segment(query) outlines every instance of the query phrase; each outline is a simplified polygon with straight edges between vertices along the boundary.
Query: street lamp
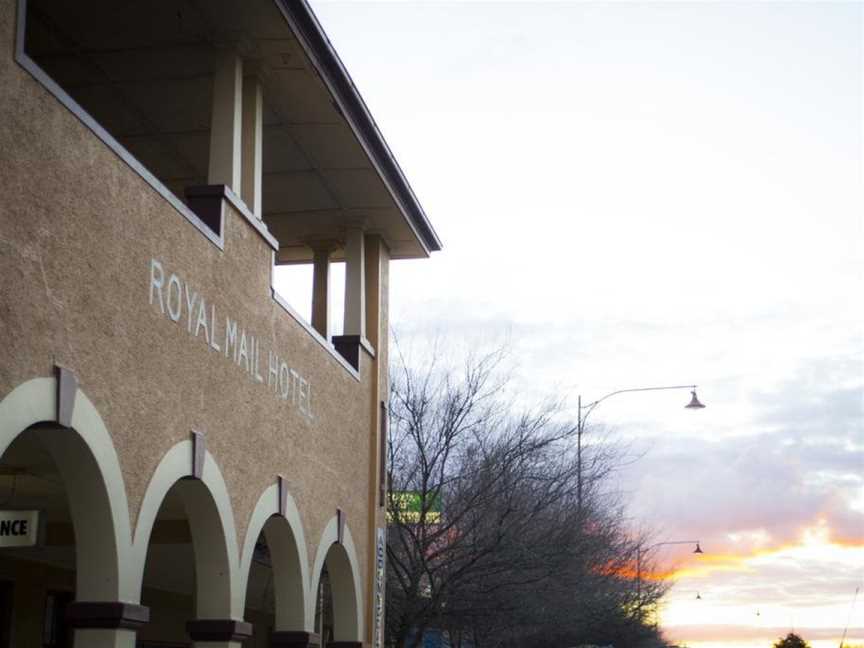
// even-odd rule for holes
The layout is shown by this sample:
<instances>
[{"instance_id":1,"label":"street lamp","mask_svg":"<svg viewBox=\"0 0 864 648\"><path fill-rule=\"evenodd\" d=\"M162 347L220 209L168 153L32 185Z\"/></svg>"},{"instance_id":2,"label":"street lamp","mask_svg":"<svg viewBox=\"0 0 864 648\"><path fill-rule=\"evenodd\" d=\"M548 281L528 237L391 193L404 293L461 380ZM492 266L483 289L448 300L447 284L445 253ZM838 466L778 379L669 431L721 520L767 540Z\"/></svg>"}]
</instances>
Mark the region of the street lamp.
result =
<instances>
[{"instance_id":1,"label":"street lamp","mask_svg":"<svg viewBox=\"0 0 864 648\"><path fill-rule=\"evenodd\" d=\"M661 546L674 545L691 545L695 544L694 554L703 554L699 540L681 540L679 541L666 541L653 544L643 550L640 546L637 546L636 554L637 558L637 597L641 602L641 562L642 554ZM697 592L697 598L700 598Z\"/></svg>"},{"instance_id":2,"label":"street lamp","mask_svg":"<svg viewBox=\"0 0 864 648\"><path fill-rule=\"evenodd\" d=\"M684 409L702 409L706 406L700 402L696 394L697 385L677 385L673 386L647 387L623 389L614 391L584 406L582 404L582 396L578 395L577 442L577 509L581 514L583 499L582 495L583 489L582 466L582 436L586 419L595 408L606 399L619 394L637 392L682 389L691 389L691 400Z\"/></svg>"}]
</instances>

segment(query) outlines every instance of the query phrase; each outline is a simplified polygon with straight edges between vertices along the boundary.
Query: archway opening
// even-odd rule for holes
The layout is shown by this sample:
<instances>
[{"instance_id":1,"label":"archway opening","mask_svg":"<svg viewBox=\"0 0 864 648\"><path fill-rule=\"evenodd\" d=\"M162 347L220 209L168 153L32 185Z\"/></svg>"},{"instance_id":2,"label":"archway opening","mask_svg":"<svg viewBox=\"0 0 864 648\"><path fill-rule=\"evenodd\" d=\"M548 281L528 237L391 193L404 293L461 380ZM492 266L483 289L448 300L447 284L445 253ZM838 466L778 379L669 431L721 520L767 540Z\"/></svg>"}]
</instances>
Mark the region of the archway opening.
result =
<instances>
[{"instance_id":1,"label":"archway opening","mask_svg":"<svg viewBox=\"0 0 864 648\"><path fill-rule=\"evenodd\" d=\"M75 600L106 601L116 600L118 572L114 530L107 494L99 467L86 443L75 431L51 423L30 426L15 438L0 458L0 648L31 645L49 648L72 648L75 634L66 617L69 607Z\"/></svg>"},{"instance_id":2,"label":"archway opening","mask_svg":"<svg viewBox=\"0 0 864 648\"><path fill-rule=\"evenodd\" d=\"M263 530L255 544L250 564L245 603L245 620L253 624L254 630L253 636L244 641L244 648L269 648L269 638L276 626L275 616L276 612L276 585L274 581L274 572L272 556Z\"/></svg>"},{"instance_id":3,"label":"archway opening","mask_svg":"<svg viewBox=\"0 0 864 648\"><path fill-rule=\"evenodd\" d=\"M334 614L332 592L328 570L325 564L321 574L316 594L315 632L320 636L322 648L324 648L335 641L334 630Z\"/></svg>"},{"instance_id":4,"label":"archway opening","mask_svg":"<svg viewBox=\"0 0 864 648\"><path fill-rule=\"evenodd\" d=\"M359 628L358 605L356 585L350 559L342 544L334 543L329 548L322 567L316 590L316 603L315 626L322 638L322 646L358 641L360 632Z\"/></svg>"},{"instance_id":5,"label":"archway opening","mask_svg":"<svg viewBox=\"0 0 864 648\"><path fill-rule=\"evenodd\" d=\"M165 496L158 511L150 534L142 583L141 603L150 608L150 621L138 634L138 648L179 648L193 645L186 624L197 619L230 619L230 570L223 527L214 501L209 491L201 481L193 478L183 478L174 483Z\"/></svg>"},{"instance_id":6,"label":"archway opening","mask_svg":"<svg viewBox=\"0 0 864 648\"><path fill-rule=\"evenodd\" d=\"M250 562L245 601L245 620L253 624L255 634L244 642L244 648L269 648L273 632L282 633L281 637L298 645L309 638L304 632L305 596L300 559L295 535L285 518L274 514L267 520L257 538Z\"/></svg>"}]
</instances>

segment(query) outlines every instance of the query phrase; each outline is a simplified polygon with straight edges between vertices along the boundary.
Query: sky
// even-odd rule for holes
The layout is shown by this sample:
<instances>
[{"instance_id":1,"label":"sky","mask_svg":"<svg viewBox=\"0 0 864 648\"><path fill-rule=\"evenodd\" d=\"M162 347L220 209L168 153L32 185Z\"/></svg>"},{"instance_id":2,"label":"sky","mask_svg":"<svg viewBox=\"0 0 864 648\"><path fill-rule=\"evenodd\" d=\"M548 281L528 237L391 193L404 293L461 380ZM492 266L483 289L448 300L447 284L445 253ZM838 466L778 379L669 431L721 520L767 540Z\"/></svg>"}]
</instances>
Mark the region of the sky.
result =
<instances>
[{"instance_id":1,"label":"sky","mask_svg":"<svg viewBox=\"0 0 864 648\"><path fill-rule=\"evenodd\" d=\"M864 643L864 591L853 609L855 588L864 585L864 185L862 166L864 4L820 2L736 2L378 3L313 0L312 5L445 245L429 260L395 262L391 272L392 324L402 340L436 333L457 340L510 339L518 389L525 399L564 395L574 416L577 394L589 402L620 388L697 383L706 410L686 411L687 391L617 395L597 407L591 421L632 446L642 458L617 473L634 531L647 531L657 541L698 539L705 553L696 557L689 546L658 546L653 555L655 569L674 584L660 614L666 634L691 646L766 647L793 628L819 648L836 645L847 623L851 643Z\"/></svg>"}]
</instances>

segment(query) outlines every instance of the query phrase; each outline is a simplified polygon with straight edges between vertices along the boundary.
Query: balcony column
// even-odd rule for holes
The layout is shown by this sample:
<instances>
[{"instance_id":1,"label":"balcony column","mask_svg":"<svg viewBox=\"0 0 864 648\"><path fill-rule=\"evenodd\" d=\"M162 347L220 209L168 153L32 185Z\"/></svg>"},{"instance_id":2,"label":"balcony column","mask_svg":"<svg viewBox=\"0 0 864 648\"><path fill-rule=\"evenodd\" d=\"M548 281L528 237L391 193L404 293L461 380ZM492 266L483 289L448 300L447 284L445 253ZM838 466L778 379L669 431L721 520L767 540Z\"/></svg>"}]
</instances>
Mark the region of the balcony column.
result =
<instances>
[{"instance_id":1,"label":"balcony column","mask_svg":"<svg viewBox=\"0 0 864 648\"><path fill-rule=\"evenodd\" d=\"M366 320L366 338L374 349L382 349L386 346L387 334L388 289L389 251L383 239L378 234L366 234L365 239L365 282L366 304L365 308Z\"/></svg>"},{"instance_id":2,"label":"balcony column","mask_svg":"<svg viewBox=\"0 0 864 648\"><path fill-rule=\"evenodd\" d=\"M330 256L335 247L335 243L330 241L316 241L309 244L313 251L313 283L312 306L312 327L326 340L330 339L331 314L330 309L330 285L331 281Z\"/></svg>"},{"instance_id":3,"label":"balcony column","mask_svg":"<svg viewBox=\"0 0 864 648\"><path fill-rule=\"evenodd\" d=\"M262 200L262 153L263 131L263 94L261 84L257 77L246 75L243 79L242 126L242 178L241 197L248 207L257 218L262 218L261 204Z\"/></svg>"},{"instance_id":4,"label":"balcony column","mask_svg":"<svg viewBox=\"0 0 864 648\"><path fill-rule=\"evenodd\" d=\"M366 336L366 325L365 264L364 230L359 225L349 226L346 232L345 253L346 268L345 291L344 327L343 336L358 336L364 340Z\"/></svg>"},{"instance_id":5,"label":"balcony column","mask_svg":"<svg viewBox=\"0 0 864 648\"><path fill-rule=\"evenodd\" d=\"M210 153L208 175L208 185L226 185L236 193L240 193L241 177L242 84L242 61L234 52L228 52L223 54L216 62L213 80L213 97L211 119Z\"/></svg>"}]
</instances>

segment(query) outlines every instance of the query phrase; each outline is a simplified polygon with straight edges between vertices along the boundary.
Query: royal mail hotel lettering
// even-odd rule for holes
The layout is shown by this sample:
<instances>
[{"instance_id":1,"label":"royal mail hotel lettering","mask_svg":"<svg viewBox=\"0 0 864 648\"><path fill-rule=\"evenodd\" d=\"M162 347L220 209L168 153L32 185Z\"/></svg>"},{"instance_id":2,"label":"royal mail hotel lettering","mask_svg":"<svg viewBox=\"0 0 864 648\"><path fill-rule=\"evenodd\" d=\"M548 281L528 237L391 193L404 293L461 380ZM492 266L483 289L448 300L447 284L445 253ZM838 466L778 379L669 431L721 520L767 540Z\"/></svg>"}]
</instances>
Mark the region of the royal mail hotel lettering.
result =
<instances>
[{"instance_id":1,"label":"royal mail hotel lettering","mask_svg":"<svg viewBox=\"0 0 864 648\"><path fill-rule=\"evenodd\" d=\"M305 1L273 0L190 2L0 0L0 334L6 344L0 367L0 519L9 521L0 546L0 648L39 646L355 646L379 644L380 531L386 524L380 504L383 401L387 394L387 285L392 259L426 257L441 244L334 50ZM274 287L275 268L298 263L313 267L311 317L308 323ZM331 264L345 262L345 294L330 290ZM334 337L329 305L338 299L346 306L341 334Z\"/></svg>"}]
</instances>

